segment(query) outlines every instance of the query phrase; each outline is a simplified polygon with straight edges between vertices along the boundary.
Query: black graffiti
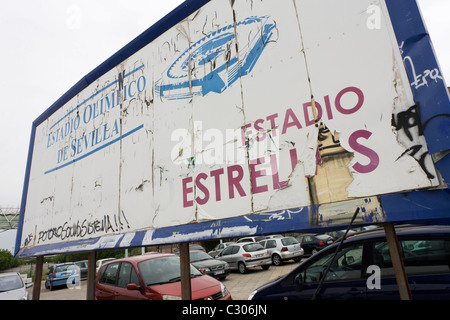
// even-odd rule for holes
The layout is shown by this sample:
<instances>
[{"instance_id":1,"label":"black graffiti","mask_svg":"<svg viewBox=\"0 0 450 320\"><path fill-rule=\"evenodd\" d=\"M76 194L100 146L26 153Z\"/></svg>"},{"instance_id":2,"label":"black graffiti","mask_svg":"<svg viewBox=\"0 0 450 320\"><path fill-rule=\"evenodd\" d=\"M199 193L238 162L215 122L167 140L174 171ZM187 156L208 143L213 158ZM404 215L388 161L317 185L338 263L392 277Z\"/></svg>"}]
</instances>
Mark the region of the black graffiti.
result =
<instances>
[{"instance_id":1,"label":"black graffiti","mask_svg":"<svg viewBox=\"0 0 450 320\"><path fill-rule=\"evenodd\" d=\"M410 141L413 141L413 136L411 132L411 128L417 128L419 136L423 135L423 132L421 123L421 119L419 109L419 104L417 103L406 111L401 112L396 115L392 115L392 126L398 131L403 130Z\"/></svg>"},{"instance_id":2,"label":"black graffiti","mask_svg":"<svg viewBox=\"0 0 450 320\"><path fill-rule=\"evenodd\" d=\"M82 238L101 233L103 234L119 232L130 228L127 220L123 212L120 216L115 214L111 217L110 215L104 215L102 219L96 219L92 221L86 219L82 221L79 220L73 223L65 222L64 224L57 227L53 227L38 233L38 244L56 238L60 240L66 240L72 238Z\"/></svg>"},{"instance_id":3,"label":"black graffiti","mask_svg":"<svg viewBox=\"0 0 450 320\"><path fill-rule=\"evenodd\" d=\"M428 124L433 120L440 117L450 117L450 114L437 114L430 118L423 124L423 128L425 129Z\"/></svg>"},{"instance_id":4,"label":"black graffiti","mask_svg":"<svg viewBox=\"0 0 450 320\"><path fill-rule=\"evenodd\" d=\"M31 243L34 238L33 234L30 234L25 238L24 243L24 247L28 246L30 243L31 245Z\"/></svg>"},{"instance_id":5,"label":"black graffiti","mask_svg":"<svg viewBox=\"0 0 450 320\"><path fill-rule=\"evenodd\" d=\"M396 115L392 114L392 126L398 131L403 131L410 141L413 142L414 140L413 134L414 130L416 131L419 136L423 136L423 130L418 102L413 106L411 106L408 110L400 112ZM433 179L436 177L426 168L426 159L429 155L426 149L421 144L417 144L408 148L399 158L406 154L408 154L414 158L420 165L423 170L426 174L429 179Z\"/></svg>"},{"instance_id":6,"label":"black graffiti","mask_svg":"<svg viewBox=\"0 0 450 320\"><path fill-rule=\"evenodd\" d=\"M400 157L406 154L407 153L415 159L417 160L423 170L427 175L428 180L429 179L434 179L435 177L434 175L427 170L425 163L426 157L430 155L426 152L424 152L417 158L415 157L418 152L422 149L422 145L416 145L406 150Z\"/></svg>"}]
</instances>

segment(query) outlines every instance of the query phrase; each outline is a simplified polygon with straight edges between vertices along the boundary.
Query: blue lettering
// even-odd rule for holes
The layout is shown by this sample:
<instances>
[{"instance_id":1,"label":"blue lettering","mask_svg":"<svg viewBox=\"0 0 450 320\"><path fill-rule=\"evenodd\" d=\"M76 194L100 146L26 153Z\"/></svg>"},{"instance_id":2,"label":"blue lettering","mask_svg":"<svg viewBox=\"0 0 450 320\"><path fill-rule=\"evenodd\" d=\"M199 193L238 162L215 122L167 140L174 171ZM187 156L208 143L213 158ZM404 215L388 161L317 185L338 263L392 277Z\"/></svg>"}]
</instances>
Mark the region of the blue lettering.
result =
<instances>
[{"instance_id":1,"label":"blue lettering","mask_svg":"<svg viewBox=\"0 0 450 320\"><path fill-rule=\"evenodd\" d=\"M95 131L95 144L101 143L102 141L103 140L98 141L99 134L98 133L99 128L96 128Z\"/></svg>"},{"instance_id":2,"label":"blue lettering","mask_svg":"<svg viewBox=\"0 0 450 320\"><path fill-rule=\"evenodd\" d=\"M48 134L48 139L47 148L48 148L52 145L53 145L55 138L54 140L54 136L52 132L50 132L49 136Z\"/></svg>"},{"instance_id":3,"label":"blue lettering","mask_svg":"<svg viewBox=\"0 0 450 320\"><path fill-rule=\"evenodd\" d=\"M146 83L146 78L143 76L141 76L138 80L137 84L137 88L139 93L141 92L145 89Z\"/></svg>"},{"instance_id":4,"label":"blue lettering","mask_svg":"<svg viewBox=\"0 0 450 320\"><path fill-rule=\"evenodd\" d=\"M107 137L108 128L107 130L107 125L106 123L103 127L104 132L103 133L103 140L107 140L110 136L108 135Z\"/></svg>"},{"instance_id":5,"label":"blue lettering","mask_svg":"<svg viewBox=\"0 0 450 320\"><path fill-rule=\"evenodd\" d=\"M77 153L78 155L81 151L82 153L82 142L83 138L79 138L81 139L78 139L77 144ZM84 136L85 141L86 140L86 136Z\"/></svg>"},{"instance_id":6,"label":"blue lettering","mask_svg":"<svg viewBox=\"0 0 450 320\"><path fill-rule=\"evenodd\" d=\"M91 105L87 105L85 109L84 110L83 119L85 124L86 124L91 120L92 114L92 107ZM86 112L89 108L89 117L90 118L86 119Z\"/></svg>"},{"instance_id":7,"label":"blue lettering","mask_svg":"<svg viewBox=\"0 0 450 320\"><path fill-rule=\"evenodd\" d=\"M73 139L71 143L71 147L72 151L70 155L70 157L74 157L76 153L77 149L76 147L77 139ZM78 140L79 142L79 139Z\"/></svg>"},{"instance_id":8,"label":"blue lettering","mask_svg":"<svg viewBox=\"0 0 450 320\"><path fill-rule=\"evenodd\" d=\"M60 128L58 128L56 132L56 142L58 142L60 134Z\"/></svg>"},{"instance_id":9,"label":"blue lettering","mask_svg":"<svg viewBox=\"0 0 450 320\"><path fill-rule=\"evenodd\" d=\"M72 132L72 126L70 121L69 121L65 124L64 129L64 136L66 136Z\"/></svg>"},{"instance_id":10,"label":"blue lettering","mask_svg":"<svg viewBox=\"0 0 450 320\"><path fill-rule=\"evenodd\" d=\"M68 159L68 155L67 152L68 146L65 146L65 147L58 150L58 163L60 163L62 161L66 161Z\"/></svg>"},{"instance_id":11,"label":"blue lettering","mask_svg":"<svg viewBox=\"0 0 450 320\"><path fill-rule=\"evenodd\" d=\"M135 82L137 81L133 80L128 87L128 94L129 98L131 98L135 96L136 92L135 90L133 94L131 92L131 88L134 82L135 85L137 83Z\"/></svg>"},{"instance_id":12,"label":"blue lettering","mask_svg":"<svg viewBox=\"0 0 450 320\"><path fill-rule=\"evenodd\" d=\"M59 164L62 160L63 150L61 149L59 150L58 151L58 162Z\"/></svg>"},{"instance_id":13,"label":"blue lettering","mask_svg":"<svg viewBox=\"0 0 450 320\"><path fill-rule=\"evenodd\" d=\"M88 139L87 135L84 135L83 139L84 137L84 145L87 150L88 146Z\"/></svg>"},{"instance_id":14,"label":"blue lettering","mask_svg":"<svg viewBox=\"0 0 450 320\"><path fill-rule=\"evenodd\" d=\"M117 120L116 120L114 124L114 125L111 136L114 135L118 134L119 132L119 130Z\"/></svg>"},{"instance_id":15,"label":"blue lettering","mask_svg":"<svg viewBox=\"0 0 450 320\"><path fill-rule=\"evenodd\" d=\"M102 114L106 111L103 109L103 96L102 99L100 101L100 114Z\"/></svg>"},{"instance_id":16,"label":"blue lettering","mask_svg":"<svg viewBox=\"0 0 450 320\"><path fill-rule=\"evenodd\" d=\"M98 104L99 103L93 103L93 119L97 118L99 116L98 107L97 108Z\"/></svg>"},{"instance_id":17,"label":"blue lettering","mask_svg":"<svg viewBox=\"0 0 450 320\"><path fill-rule=\"evenodd\" d=\"M74 126L73 124L74 130L77 130L78 129L80 124L80 120L81 120L78 114L77 115L76 119L74 119Z\"/></svg>"}]
</instances>

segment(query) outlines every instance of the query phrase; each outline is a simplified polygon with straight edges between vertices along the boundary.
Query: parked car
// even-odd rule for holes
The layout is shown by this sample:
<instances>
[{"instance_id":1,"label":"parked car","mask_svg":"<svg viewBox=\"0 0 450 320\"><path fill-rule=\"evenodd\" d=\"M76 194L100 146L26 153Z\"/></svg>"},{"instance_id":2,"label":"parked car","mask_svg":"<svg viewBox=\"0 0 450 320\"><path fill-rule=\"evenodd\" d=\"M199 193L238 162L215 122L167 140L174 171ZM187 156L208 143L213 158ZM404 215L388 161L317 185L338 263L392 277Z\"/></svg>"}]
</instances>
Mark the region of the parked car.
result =
<instances>
[{"instance_id":1,"label":"parked car","mask_svg":"<svg viewBox=\"0 0 450 320\"><path fill-rule=\"evenodd\" d=\"M346 239L337 253L333 263L329 266L336 251L339 242L329 246L299 265L298 267L286 275L255 290L248 298L254 299L296 299L309 300L313 297L326 268L330 267L316 298L320 299L341 300L347 299L386 300L400 299L400 297L384 230L382 229L351 236ZM449 268L450 246L450 226L425 226L423 227L397 227L396 232L400 244L411 293L413 300L450 300L450 275ZM369 279L373 274L370 270L375 266L379 268L379 286L368 285Z\"/></svg>"},{"instance_id":2,"label":"parked car","mask_svg":"<svg viewBox=\"0 0 450 320\"><path fill-rule=\"evenodd\" d=\"M189 244L189 251L194 250L200 250L204 252L206 252L206 251L201 245L197 244ZM173 253L178 254L179 254L180 250L181 249L177 248L175 249L174 249Z\"/></svg>"},{"instance_id":3,"label":"parked car","mask_svg":"<svg viewBox=\"0 0 450 320\"><path fill-rule=\"evenodd\" d=\"M228 263L231 269L236 270L243 274L247 272L248 268L261 267L265 270L269 268L271 263L271 259L268 250L264 249L262 245L258 243L250 243L245 242L241 243L237 243L233 245L229 246L222 251L216 258L217 259L224 261Z\"/></svg>"},{"instance_id":4,"label":"parked car","mask_svg":"<svg viewBox=\"0 0 450 320\"><path fill-rule=\"evenodd\" d=\"M80 270L80 279L87 279L88 273L88 260L82 260L84 261L79 261L75 262L75 264Z\"/></svg>"},{"instance_id":5,"label":"parked car","mask_svg":"<svg viewBox=\"0 0 450 320\"><path fill-rule=\"evenodd\" d=\"M268 235L263 238L267 239L280 238L283 238L283 235L277 234L273 235Z\"/></svg>"},{"instance_id":6,"label":"parked car","mask_svg":"<svg viewBox=\"0 0 450 320\"><path fill-rule=\"evenodd\" d=\"M208 252L209 255L214 258L217 255L224 249L229 246L235 243L236 242L227 242L223 243L220 243L214 247L214 249Z\"/></svg>"},{"instance_id":7,"label":"parked car","mask_svg":"<svg viewBox=\"0 0 450 320\"><path fill-rule=\"evenodd\" d=\"M107 263L102 266L96 278L95 297L98 300L177 300L181 299L180 257L174 254L163 254L155 253L119 259ZM208 275L203 274L193 266L190 265L192 300L204 299L223 300L230 300L231 296L225 286L218 280Z\"/></svg>"},{"instance_id":8,"label":"parked car","mask_svg":"<svg viewBox=\"0 0 450 320\"><path fill-rule=\"evenodd\" d=\"M80 271L78 267L72 262L66 263L61 263L53 265L50 269L45 282L45 288L52 290L56 287L60 286L64 286L73 287L78 286L80 281Z\"/></svg>"},{"instance_id":9,"label":"parked car","mask_svg":"<svg viewBox=\"0 0 450 320\"><path fill-rule=\"evenodd\" d=\"M253 237L246 237L239 239L236 243L253 242L258 242L265 239L265 237L263 236L255 236Z\"/></svg>"},{"instance_id":10,"label":"parked car","mask_svg":"<svg viewBox=\"0 0 450 320\"><path fill-rule=\"evenodd\" d=\"M115 258L103 258L105 259L100 259L96 261L96 272L97 274L103 264L110 261L115 260Z\"/></svg>"},{"instance_id":11,"label":"parked car","mask_svg":"<svg viewBox=\"0 0 450 320\"><path fill-rule=\"evenodd\" d=\"M29 295L27 289L32 286L32 283L25 285L19 273L15 272L9 272L7 273L0 273L0 300L29 300Z\"/></svg>"},{"instance_id":12,"label":"parked car","mask_svg":"<svg viewBox=\"0 0 450 320\"><path fill-rule=\"evenodd\" d=\"M348 237L355 234L355 233L360 232L356 229L351 229L347 231L345 230L339 230L327 232L325 234L332 237L334 240L335 241L340 241L346 232L347 232L347 237Z\"/></svg>"},{"instance_id":13,"label":"parked car","mask_svg":"<svg viewBox=\"0 0 450 320\"><path fill-rule=\"evenodd\" d=\"M325 234L305 234L301 235L296 237L296 238L301 245L301 246L304 250L304 254L307 255L312 255L316 253L334 242L334 238L329 235Z\"/></svg>"},{"instance_id":14,"label":"parked car","mask_svg":"<svg viewBox=\"0 0 450 320\"><path fill-rule=\"evenodd\" d=\"M226 278L230 272L230 269L228 263L223 261L214 259L207 253L200 250L190 250L190 261L193 266L203 273L222 280Z\"/></svg>"},{"instance_id":15,"label":"parked car","mask_svg":"<svg viewBox=\"0 0 450 320\"><path fill-rule=\"evenodd\" d=\"M259 242L264 248L268 250L273 264L277 266L281 265L284 261L288 260L293 259L298 262L304 254L304 251L301 246L299 242L293 237L285 237L281 238L271 238L263 240Z\"/></svg>"}]
</instances>

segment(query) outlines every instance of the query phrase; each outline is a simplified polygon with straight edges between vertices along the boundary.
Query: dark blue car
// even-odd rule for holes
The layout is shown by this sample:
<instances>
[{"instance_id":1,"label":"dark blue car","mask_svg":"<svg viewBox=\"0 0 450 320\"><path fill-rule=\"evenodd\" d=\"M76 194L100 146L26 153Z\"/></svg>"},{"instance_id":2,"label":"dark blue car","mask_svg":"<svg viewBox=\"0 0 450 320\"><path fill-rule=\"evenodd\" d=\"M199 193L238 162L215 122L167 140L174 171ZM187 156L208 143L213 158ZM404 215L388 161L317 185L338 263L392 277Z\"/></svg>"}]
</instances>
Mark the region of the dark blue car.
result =
<instances>
[{"instance_id":1,"label":"dark blue car","mask_svg":"<svg viewBox=\"0 0 450 320\"><path fill-rule=\"evenodd\" d=\"M316 295L316 299L331 300L396 300L400 297L384 230L380 230L367 232L349 237L341 247L322 284L321 288ZM405 268L413 300L450 300L450 226L418 226L416 227L398 227L396 231L402 251ZM338 243L334 243L304 262L288 274L268 283L251 293L249 299L260 300L311 300L326 269L335 253Z\"/></svg>"}]
</instances>

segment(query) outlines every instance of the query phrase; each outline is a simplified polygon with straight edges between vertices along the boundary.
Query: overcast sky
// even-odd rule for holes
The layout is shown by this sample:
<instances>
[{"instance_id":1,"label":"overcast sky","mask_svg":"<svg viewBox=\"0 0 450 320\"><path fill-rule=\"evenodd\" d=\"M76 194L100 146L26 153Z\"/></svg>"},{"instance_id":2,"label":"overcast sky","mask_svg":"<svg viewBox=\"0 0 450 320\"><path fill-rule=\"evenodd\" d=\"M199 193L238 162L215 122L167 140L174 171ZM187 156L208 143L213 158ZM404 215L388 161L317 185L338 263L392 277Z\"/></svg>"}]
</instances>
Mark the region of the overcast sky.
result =
<instances>
[{"instance_id":1,"label":"overcast sky","mask_svg":"<svg viewBox=\"0 0 450 320\"><path fill-rule=\"evenodd\" d=\"M169 12L184 1L178 0L38 0L0 0L0 62L1 66L0 89L0 208L19 206L21 199L32 122L84 76ZM424 19L429 31L446 82L450 84L450 43L448 39L450 32L450 24L448 18L450 11L450 0L418 0ZM0 249L5 241L6 233L0 231Z\"/></svg>"}]
</instances>

